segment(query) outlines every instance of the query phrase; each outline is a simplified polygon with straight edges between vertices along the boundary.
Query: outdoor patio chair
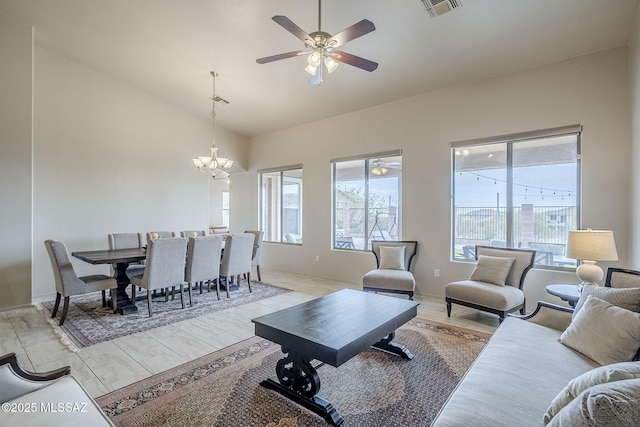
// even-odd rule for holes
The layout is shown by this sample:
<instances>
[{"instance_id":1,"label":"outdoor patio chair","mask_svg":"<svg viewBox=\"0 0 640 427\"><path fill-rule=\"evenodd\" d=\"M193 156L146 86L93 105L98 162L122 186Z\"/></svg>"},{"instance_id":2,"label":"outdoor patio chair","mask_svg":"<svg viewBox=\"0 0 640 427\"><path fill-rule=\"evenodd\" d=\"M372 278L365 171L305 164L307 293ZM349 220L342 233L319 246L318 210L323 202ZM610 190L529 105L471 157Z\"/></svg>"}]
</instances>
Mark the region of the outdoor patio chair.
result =
<instances>
[{"instance_id":1,"label":"outdoor patio chair","mask_svg":"<svg viewBox=\"0 0 640 427\"><path fill-rule=\"evenodd\" d=\"M404 294L412 301L415 289L415 279L410 270L412 261L417 252L417 241L384 241L374 240L372 243L372 251L375 256L377 267L375 270L370 271L363 276L363 290L367 291Z\"/></svg>"}]
</instances>

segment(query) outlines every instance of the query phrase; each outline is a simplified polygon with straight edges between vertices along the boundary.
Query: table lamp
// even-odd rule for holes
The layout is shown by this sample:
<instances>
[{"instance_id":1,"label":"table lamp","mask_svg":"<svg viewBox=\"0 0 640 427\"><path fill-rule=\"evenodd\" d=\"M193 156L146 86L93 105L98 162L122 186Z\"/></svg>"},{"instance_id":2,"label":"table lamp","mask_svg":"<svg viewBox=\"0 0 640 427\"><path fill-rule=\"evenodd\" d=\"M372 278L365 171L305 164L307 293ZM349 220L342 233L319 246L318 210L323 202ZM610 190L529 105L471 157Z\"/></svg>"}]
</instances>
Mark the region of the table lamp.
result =
<instances>
[{"instance_id":1,"label":"table lamp","mask_svg":"<svg viewBox=\"0 0 640 427\"><path fill-rule=\"evenodd\" d=\"M602 279L604 274L602 269L596 265L596 261L617 261L618 257L613 232L606 230L593 230L589 228L586 230L573 230L569 232L567 251L567 257L583 261L583 263L577 267L576 272L577 276L581 280L580 289L585 285L597 283Z\"/></svg>"}]
</instances>

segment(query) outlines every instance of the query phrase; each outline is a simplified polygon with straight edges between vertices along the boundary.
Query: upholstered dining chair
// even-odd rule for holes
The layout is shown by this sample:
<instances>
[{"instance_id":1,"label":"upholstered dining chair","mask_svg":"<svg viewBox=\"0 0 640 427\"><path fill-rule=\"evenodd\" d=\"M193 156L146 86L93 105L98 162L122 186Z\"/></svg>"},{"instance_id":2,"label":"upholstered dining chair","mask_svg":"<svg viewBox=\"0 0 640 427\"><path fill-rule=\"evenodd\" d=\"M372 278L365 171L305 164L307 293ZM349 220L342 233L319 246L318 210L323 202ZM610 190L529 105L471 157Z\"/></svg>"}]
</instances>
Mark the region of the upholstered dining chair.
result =
<instances>
[{"instance_id":1,"label":"upholstered dining chair","mask_svg":"<svg viewBox=\"0 0 640 427\"><path fill-rule=\"evenodd\" d=\"M185 271L187 240L184 238L163 238L155 240L149 240L147 244L147 250L146 267L144 273L131 278L132 285L138 286L147 290L147 301L150 318L152 315L152 290L165 289L165 296L169 289L179 286L182 307L184 310L184 294L183 285L185 285ZM132 298L135 304L135 287L133 287Z\"/></svg>"},{"instance_id":2,"label":"upholstered dining chair","mask_svg":"<svg viewBox=\"0 0 640 427\"><path fill-rule=\"evenodd\" d=\"M524 315L526 311L526 301L523 287L526 275L533 266L535 261L536 251L532 250L492 247L477 245L475 249L476 266L469 279L450 283L445 288L445 297L448 317L450 317L452 304L458 304L498 315L500 324L509 313L518 310Z\"/></svg>"},{"instance_id":3,"label":"upholstered dining chair","mask_svg":"<svg viewBox=\"0 0 640 427\"><path fill-rule=\"evenodd\" d=\"M109 249L118 249L141 248L145 245L141 233L114 233L112 234L108 234L108 245ZM130 277L143 274L144 270L144 261L137 263L132 263L127 267L126 274ZM112 268L112 273L116 270L114 265Z\"/></svg>"},{"instance_id":4,"label":"upholstered dining chair","mask_svg":"<svg viewBox=\"0 0 640 427\"><path fill-rule=\"evenodd\" d=\"M69 258L68 252L65 246L62 242L53 240L45 240L45 244L51 263L54 275L56 290L56 299L51 318L55 318L60 304L61 298L64 297L64 302L59 325L62 326L66 318L68 310L70 296L72 296L94 292L101 291L102 295L102 306L106 307L106 289L110 290L114 314L117 310L117 299L116 295L117 281L113 278L109 276L101 274L78 277Z\"/></svg>"},{"instance_id":5,"label":"upholstered dining chair","mask_svg":"<svg viewBox=\"0 0 640 427\"><path fill-rule=\"evenodd\" d=\"M252 293L251 284L251 276L250 278L253 249L254 235L245 233L232 234L227 236L222 261L220 267L220 276L225 277L227 281L226 292L229 299L229 285L233 276L235 276L238 286L240 285L240 276L246 273L249 290Z\"/></svg>"},{"instance_id":6,"label":"upholstered dining chair","mask_svg":"<svg viewBox=\"0 0 640 427\"><path fill-rule=\"evenodd\" d=\"M185 274L185 282L188 283L190 306L192 305L191 284L199 284L199 291L202 295L203 283L207 282L209 293L211 290L211 284L214 280L216 284L216 291L218 300L220 299L219 290L220 261L222 248L222 237L215 235L195 237L189 237L187 245L187 256Z\"/></svg>"},{"instance_id":7,"label":"upholstered dining chair","mask_svg":"<svg viewBox=\"0 0 640 427\"><path fill-rule=\"evenodd\" d=\"M377 267L375 270L370 271L363 276L363 290L367 291L404 294L412 301L415 289L415 279L410 270L412 261L417 252L417 241L388 241L374 240L372 243L372 251L375 256Z\"/></svg>"},{"instance_id":8,"label":"upholstered dining chair","mask_svg":"<svg viewBox=\"0 0 640 427\"><path fill-rule=\"evenodd\" d=\"M191 237L195 234L197 236L206 236L208 235L206 230L189 230L185 231L181 231L180 233L180 237L186 238L190 238Z\"/></svg>"},{"instance_id":9,"label":"upholstered dining chair","mask_svg":"<svg viewBox=\"0 0 640 427\"><path fill-rule=\"evenodd\" d=\"M264 232L262 231L247 230L245 233L252 234L254 235L253 249L251 266L256 268L257 278L261 283L260 261L261 253L261 249L263 241Z\"/></svg>"}]
</instances>

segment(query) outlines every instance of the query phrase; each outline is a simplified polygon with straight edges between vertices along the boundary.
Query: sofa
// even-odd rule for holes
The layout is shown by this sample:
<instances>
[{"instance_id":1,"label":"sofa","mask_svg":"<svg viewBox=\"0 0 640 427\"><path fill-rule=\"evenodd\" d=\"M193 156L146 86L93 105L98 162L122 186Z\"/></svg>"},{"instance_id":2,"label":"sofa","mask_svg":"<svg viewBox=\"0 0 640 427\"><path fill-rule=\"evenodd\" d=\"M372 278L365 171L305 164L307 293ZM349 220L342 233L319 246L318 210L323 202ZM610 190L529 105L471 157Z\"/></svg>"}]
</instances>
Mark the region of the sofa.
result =
<instances>
[{"instance_id":1,"label":"sofa","mask_svg":"<svg viewBox=\"0 0 640 427\"><path fill-rule=\"evenodd\" d=\"M2 406L0 413L0 426L41 427L76 426L81 427L92 426L113 426L113 424L78 381L70 373L70 367L65 367L46 373L35 373L24 370L18 363L15 353L11 353L0 357L0 402Z\"/></svg>"},{"instance_id":2,"label":"sofa","mask_svg":"<svg viewBox=\"0 0 640 427\"><path fill-rule=\"evenodd\" d=\"M598 414L579 414L574 411L587 412L592 409L589 402L596 402L599 406L602 401L593 397L594 389L573 391L577 396L570 395L572 383L590 381L594 373L611 380L615 375L608 371L619 367L620 363L600 363L591 358L598 357L579 347L583 352L592 354L590 358L559 340L569 335L562 333L573 331L584 323L578 324L577 320L589 319L593 303L600 303L601 299L588 297L588 302L582 308L583 312L578 319L571 308L540 302L532 314L525 316L510 315L501 324L448 399L432 423L432 427L506 426L548 426L640 425L640 362L626 362L636 372L616 379L637 378L630 381L632 388L631 397L624 402L623 414L631 423L617 419L610 423L602 421ZM634 323L634 336L627 341L635 340L635 351L628 352L621 358L631 360L640 343L640 314L616 306L613 310L625 310L625 315L634 316L629 323ZM635 292L635 307L640 309L640 292Z\"/></svg>"}]
</instances>

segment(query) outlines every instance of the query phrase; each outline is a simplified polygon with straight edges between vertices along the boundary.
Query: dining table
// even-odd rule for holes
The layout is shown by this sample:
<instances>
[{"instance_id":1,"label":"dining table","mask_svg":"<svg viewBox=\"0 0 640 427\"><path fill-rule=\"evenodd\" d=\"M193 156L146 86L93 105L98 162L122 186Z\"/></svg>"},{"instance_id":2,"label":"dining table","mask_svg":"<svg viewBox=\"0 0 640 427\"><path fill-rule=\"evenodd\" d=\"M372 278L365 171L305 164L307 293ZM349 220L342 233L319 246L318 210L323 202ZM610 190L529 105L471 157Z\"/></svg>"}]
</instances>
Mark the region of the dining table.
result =
<instances>
[{"instance_id":1,"label":"dining table","mask_svg":"<svg viewBox=\"0 0 640 427\"><path fill-rule=\"evenodd\" d=\"M139 310L126 292L126 290L130 283L130 279L125 272L130 264L139 262L146 259L146 248L127 248L125 249L111 249L71 252L73 257L94 265L103 264L110 264L114 266L115 272L115 278L117 282L117 312L124 315L135 313Z\"/></svg>"}]
</instances>

